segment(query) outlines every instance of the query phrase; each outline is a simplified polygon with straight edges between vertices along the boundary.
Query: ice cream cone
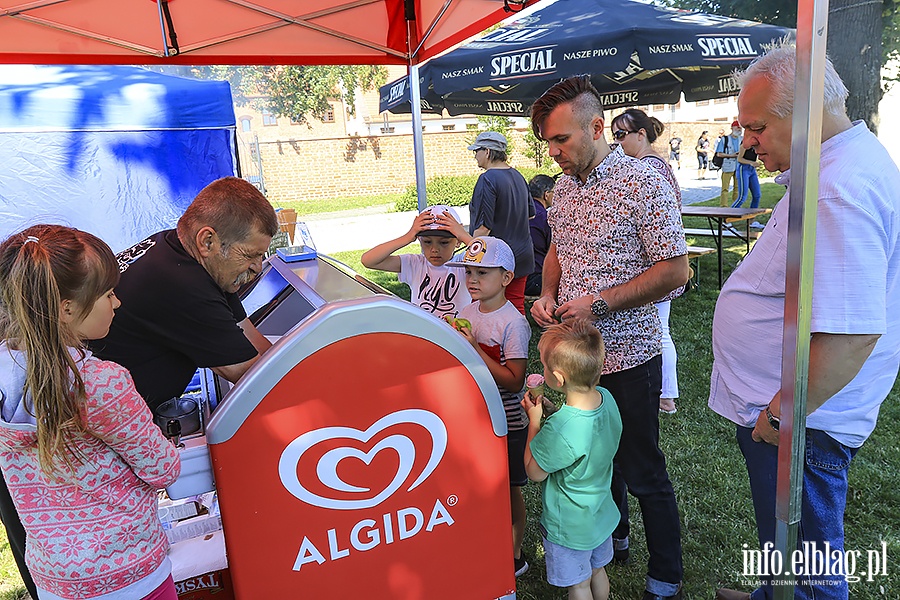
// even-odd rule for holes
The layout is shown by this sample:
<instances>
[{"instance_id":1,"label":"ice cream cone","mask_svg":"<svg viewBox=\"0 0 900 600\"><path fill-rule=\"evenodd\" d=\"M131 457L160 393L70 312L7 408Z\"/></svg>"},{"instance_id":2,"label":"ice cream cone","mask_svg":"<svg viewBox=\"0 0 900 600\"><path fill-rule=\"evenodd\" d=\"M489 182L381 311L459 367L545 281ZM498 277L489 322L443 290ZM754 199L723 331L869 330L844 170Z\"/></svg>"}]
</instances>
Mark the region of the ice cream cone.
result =
<instances>
[{"instance_id":1,"label":"ice cream cone","mask_svg":"<svg viewBox=\"0 0 900 600\"><path fill-rule=\"evenodd\" d=\"M544 377L539 374L534 374L526 376L526 388L531 394L534 399L544 394Z\"/></svg>"}]
</instances>

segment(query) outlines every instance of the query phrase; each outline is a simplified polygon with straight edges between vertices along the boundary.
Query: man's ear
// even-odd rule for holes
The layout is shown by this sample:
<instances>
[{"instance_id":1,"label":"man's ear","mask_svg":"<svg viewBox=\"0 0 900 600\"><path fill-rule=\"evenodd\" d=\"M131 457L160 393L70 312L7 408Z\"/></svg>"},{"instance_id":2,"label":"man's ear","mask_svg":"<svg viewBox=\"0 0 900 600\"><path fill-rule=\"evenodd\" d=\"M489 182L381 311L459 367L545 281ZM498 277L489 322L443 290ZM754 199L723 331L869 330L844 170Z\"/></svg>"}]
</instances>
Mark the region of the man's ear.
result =
<instances>
[{"instance_id":1,"label":"man's ear","mask_svg":"<svg viewBox=\"0 0 900 600\"><path fill-rule=\"evenodd\" d=\"M197 251L201 257L206 258L219 250L219 239L215 229L209 226L204 226L195 233L195 244Z\"/></svg>"},{"instance_id":2,"label":"man's ear","mask_svg":"<svg viewBox=\"0 0 900 600\"><path fill-rule=\"evenodd\" d=\"M604 136L604 125L605 127L604 119L600 116L595 116L591 123L592 139L597 140Z\"/></svg>"}]
</instances>

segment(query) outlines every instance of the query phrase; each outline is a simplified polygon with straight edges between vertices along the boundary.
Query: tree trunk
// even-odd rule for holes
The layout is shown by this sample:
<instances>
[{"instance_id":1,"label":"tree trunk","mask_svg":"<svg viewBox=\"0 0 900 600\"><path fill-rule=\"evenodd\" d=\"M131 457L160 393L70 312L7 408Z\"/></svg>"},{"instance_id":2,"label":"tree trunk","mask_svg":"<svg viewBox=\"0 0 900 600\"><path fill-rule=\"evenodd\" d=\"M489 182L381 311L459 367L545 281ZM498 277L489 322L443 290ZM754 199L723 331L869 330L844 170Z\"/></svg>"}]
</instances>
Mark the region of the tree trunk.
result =
<instances>
[{"instance_id":1,"label":"tree trunk","mask_svg":"<svg viewBox=\"0 0 900 600\"><path fill-rule=\"evenodd\" d=\"M848 116L853 120L864 120L872 131L877 133L878 121L878 104L881 99L882 19L883 0L831 0L829 8L827 53L850 93L847 103Z\"/></svg>"}]
</instances>

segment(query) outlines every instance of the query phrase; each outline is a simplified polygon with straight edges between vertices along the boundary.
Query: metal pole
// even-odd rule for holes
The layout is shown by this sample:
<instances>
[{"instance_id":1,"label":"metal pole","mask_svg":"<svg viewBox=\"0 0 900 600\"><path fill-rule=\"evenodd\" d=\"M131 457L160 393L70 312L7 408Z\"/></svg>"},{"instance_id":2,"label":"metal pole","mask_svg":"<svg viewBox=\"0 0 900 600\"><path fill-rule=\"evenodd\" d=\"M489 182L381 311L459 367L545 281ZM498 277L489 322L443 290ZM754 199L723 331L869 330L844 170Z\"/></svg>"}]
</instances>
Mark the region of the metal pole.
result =
<instances>
[{"instance_id":1,"label":"metal pole","mask_svg":"<svg viewBox=\"0 0 900 600\"><path fill-rule=\"evenodd\" d=\"M161 31L163 43L163 50L164 56L168 57L169 53L168 42L166 34L166 28L165 19L163 13L162 0L157 0L158 11Z\"/></svg>"},{"instance_id":2,"label":"metal pole","mask_svg":"<svg viewBox=\"0 0 900 600\"><path fill-rule=\"evenodd\" d=\"M417 205L420 212L427 207L425 170L424 165L424 150L421 105L421 98L418 65L409 65L410 100L412 115L413 143L416 178L416 185L418 201Z\"/></svg>"},{"instance_id":3,"label":"metal pole","mask_svg":"<svg viewBox=\"0 0 900 600\"><path fill-rule=\"evenodd\" d=\"M788 575L792 563L790 559L797 544L797 530L801 514L808 382L811 303L814 261L819 168L821 145L825 52L827 33L828 0L799 0L796 48L796 66L792 125L791 171L786 270L781 400L781 424L779 435L776 510L775 550L779 552L785 567L777 578L782 584L774 586L774 599L789 600L794 597L794 574Z\"/></svg>"},{"instance_id":4,"label":"metal pole","mask_svg":"<svg viewBox=\"0 0 900 600\"><path fill-rule=\"evenodd\" d=\"M253 143L256 149L256 161L259 177L259 188L262 194L266 195L266 189L264 180L263 165L262 163L260 147L257 134L254 134L254 138Z\"/></svg>"}]
</instances>

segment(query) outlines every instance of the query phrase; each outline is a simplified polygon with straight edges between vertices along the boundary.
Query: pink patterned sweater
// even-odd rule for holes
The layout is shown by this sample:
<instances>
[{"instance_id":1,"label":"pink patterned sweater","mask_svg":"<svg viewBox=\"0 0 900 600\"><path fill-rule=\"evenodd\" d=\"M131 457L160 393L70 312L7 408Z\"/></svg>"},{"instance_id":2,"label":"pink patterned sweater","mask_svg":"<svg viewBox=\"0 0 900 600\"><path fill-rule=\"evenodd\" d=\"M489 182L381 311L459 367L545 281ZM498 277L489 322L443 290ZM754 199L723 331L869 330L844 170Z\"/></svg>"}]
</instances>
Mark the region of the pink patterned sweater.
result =
<instances>
[{"instance_id":1,"label":"pink patterned sweater","mask_svg":"<svg viewBox=\"0 0 900 600\"><path fill-rule=\"evenodd\" d=\"M87 394L82 413L93 436L80 436L75 443L85 458L81 463L73 461L74 473L66 472L60 482L46 475L40 468L37 451L35 420L27 413L22 391L24 381L23 356L0 345L0 388L3 418L0 422L0 465L27 534L26 561L38 587L65 598L90 598L118 590L144 578L160 566L168 551L168 543L157 516L157 489L175 482L181 470L177 451L153 422L151 413L135 389L128 371L119 365L89 356L79 364Z\"/></svg>"}]
</instances>

